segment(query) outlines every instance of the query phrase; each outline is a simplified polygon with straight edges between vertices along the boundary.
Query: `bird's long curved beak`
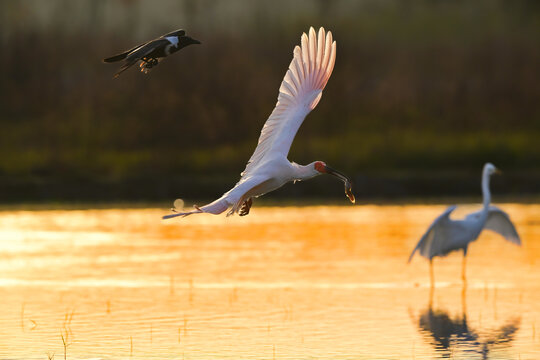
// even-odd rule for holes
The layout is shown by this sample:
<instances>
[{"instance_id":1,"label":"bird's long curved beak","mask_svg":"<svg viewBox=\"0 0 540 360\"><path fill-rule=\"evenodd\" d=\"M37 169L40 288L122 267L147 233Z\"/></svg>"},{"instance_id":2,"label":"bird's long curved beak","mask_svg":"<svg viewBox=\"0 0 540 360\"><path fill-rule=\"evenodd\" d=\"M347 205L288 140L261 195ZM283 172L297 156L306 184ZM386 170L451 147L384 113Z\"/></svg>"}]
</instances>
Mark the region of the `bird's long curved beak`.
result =
<instances>
[{"instance_id":1,"label":"bird's long curved beak","mask_svg":"<svg viewBox=\"0 0 540 360\"><path fill-rule=\"evenodd\" d=\"M328 166L325 166L325 172L336 177L343 181L345 189L345 193L346 195L353 204L355 203L355 197L352 191L352 181L344 174Z\"/></svg>"},{"instance_id":2,"label":"bird's long curved beak","mask_svg":"<svg viewBox=\"0 0 540 360\"><path fill-rule=\"evenodd\" d=\"M201 44L201 42L197 40L193 39L194 44Z\"/></svg>"}]
</instances>

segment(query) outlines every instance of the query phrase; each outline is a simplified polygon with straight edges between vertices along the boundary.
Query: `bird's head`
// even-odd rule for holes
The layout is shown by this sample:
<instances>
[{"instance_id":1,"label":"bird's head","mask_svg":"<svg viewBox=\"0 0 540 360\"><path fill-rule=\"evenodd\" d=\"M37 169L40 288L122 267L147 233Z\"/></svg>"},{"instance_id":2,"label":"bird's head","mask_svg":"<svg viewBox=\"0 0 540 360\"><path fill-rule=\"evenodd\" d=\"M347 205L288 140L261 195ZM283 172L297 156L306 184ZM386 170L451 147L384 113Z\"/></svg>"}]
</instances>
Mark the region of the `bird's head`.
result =
<instances>
[{"instance_id":1,"label":"bird's head","mask_svg":"<svg viewBox=\"0 0 540 360\"><path fill-rule=\"evenodd\" d=\"M355 203L355 199L354 195L352 191L352 182L347 176L340 172L328 166L322 161L316 161L313 166L315 170L319 173L324 174L329 174L335 176L344 182L345 192L346 195L352 203Z\"/></svg>"},{"instance_id":2,"label":"bird's head","mask_svg":"<svg viewBox=\"0 0 540 360\"><path fill-rule=\"evenodd\" d=\"M178 37L179 41L179 44L181 48L185 47L192 44L201 44L201 42L188 36L180 36Z\"/></svg>"},{"instance_id":3,"label":"bird's head","mask_svg":"<svg viewBox=\"0 0 540 360\"><path fill-rule=\"evenodd\" d=\"M484 166L484 172L485 172L489 175L497 174L501 174L501 171L497 168L491 163L486 163Z\"/></svg>"}]
</instances>

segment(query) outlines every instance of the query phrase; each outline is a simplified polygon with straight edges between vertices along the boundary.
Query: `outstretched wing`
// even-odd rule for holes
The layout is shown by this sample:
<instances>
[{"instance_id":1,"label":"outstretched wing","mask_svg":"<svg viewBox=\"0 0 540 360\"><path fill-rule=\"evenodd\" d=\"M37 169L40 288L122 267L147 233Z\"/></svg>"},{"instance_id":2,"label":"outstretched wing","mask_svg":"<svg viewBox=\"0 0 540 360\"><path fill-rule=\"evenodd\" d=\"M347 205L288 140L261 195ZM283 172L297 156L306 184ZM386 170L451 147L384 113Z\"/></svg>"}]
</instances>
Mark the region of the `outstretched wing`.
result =
<instances>
[{"instance_id":1,"label":"outstretched wing","mask_svg":"<svg viewBox=\"0 0 540 360\"><path fill-rule=\"evenodd\" d=\"M263 127L255 150L241 176L249 174L266 156L279 154L287 156L293 140L306 115L317 106L324 88L332 72L335 63L336 51L336 44L330 31L326 32L321 26L317 36L312 26L309 31L309 36L304 33L301 38L301 46L296 46L293 52L294 56L279 89L278 101L273 111Z\"/></svg>"},{"instance_id":2,"label":"outstretched wing","mask_svg":"<svg viewBox=\"0 0 540 360\"><path fill-rule=\"evenodd\" d=\"M410 262L416 251L419 251L421 255L429 259L434 255L444 250L445 246L445 239L452 238L449 233L453 231L453 225L451 225L452 221L449 217L452 212L456 209L456 205L448 207L439 217L437 217L422 237L409 257L408 262Z\"/></svg>"},{"instance_id":3,"label":"outstretched wing","mask_svg":"<svg viewBox=\"0 0 540 360\"><path fill-rule=\"evenodd\" d=\"M507 213L495 206L489 206L488 216L484 228L495 232L499 234L512 243L519 245L521 245L520 238L516 230Z\"/></svg>"}]
</instances>

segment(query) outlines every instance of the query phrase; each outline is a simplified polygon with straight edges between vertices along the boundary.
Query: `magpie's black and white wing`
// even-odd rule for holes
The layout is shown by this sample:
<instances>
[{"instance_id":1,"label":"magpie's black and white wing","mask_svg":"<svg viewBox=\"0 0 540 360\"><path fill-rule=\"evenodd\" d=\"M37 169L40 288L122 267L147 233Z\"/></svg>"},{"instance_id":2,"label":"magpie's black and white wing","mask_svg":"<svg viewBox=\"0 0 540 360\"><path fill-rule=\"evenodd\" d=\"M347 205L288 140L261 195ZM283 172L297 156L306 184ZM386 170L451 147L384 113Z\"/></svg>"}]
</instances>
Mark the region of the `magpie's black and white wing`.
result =
<instances>
[{"instance_id":1,"label":"magpie's black and white wing","mask_svg":"<svg viewBox=\"0 0 540 360\"><path fill-rule=\"evenodd\" d=\"M177 37L184 36L185 34L185 30L181 29L179 29L172 32L163 35L159 38L173 37Z\"/></svg>"},{"instance_id":2,"label":"magpie's black and white wing","mask_svg":"<svg viewBox=\"0 0 540 360\"><path fill-rule=\"evenodd\" d=\"M115 75L115 77L119 76L123 72L132 66L158 48L164 46L171 44L166 38L159 38L135 48L126 55L124 63L120 69Z\"/></svg>"}]
</instances>

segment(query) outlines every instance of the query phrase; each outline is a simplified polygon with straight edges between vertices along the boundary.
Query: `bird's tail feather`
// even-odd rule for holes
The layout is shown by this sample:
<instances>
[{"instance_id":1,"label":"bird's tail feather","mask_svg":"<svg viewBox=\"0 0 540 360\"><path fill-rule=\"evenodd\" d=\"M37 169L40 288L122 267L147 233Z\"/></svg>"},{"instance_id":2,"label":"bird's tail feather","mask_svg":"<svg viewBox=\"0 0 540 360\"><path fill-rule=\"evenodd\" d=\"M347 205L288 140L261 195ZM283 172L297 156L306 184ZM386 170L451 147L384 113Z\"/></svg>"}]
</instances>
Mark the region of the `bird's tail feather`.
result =
<instances>
[{"instance_id":1,"label":"bird's tail feather","mask_svg":"<svg viewBox=\"0 0 540 360\"><path fill-rule=\"evenodd\" d=\"M125 59L129 53L129 51L127 51L122 53L103 59L103 62L110 63L119 61Z\"/></svg>"},{"instance_id":2,"label":"bird's tail feather","mask_svg":"<svg viewBox=\"0 0 540 360\"><path fill-rule=\"evenodd\" d=\"M138 60L132 61L126 60L126 61L121 67L118 72L114 75L114 79L115 78L119 77L119 75L128 69L136 63L137 63Z\"/></svg>"}]
</instances>

